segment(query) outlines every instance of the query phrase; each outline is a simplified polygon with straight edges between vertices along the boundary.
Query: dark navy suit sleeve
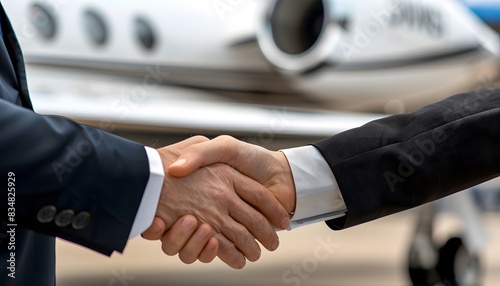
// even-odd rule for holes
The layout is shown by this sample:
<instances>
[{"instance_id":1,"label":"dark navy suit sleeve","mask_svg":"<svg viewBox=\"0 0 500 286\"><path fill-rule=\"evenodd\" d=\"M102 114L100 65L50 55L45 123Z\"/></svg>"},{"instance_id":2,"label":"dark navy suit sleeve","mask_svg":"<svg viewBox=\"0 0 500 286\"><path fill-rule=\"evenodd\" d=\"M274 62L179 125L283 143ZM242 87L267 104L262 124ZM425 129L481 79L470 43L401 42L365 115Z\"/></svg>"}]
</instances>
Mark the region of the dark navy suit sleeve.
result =
<instances>
[{"instance_id":1,"label":"dark navy suit sleeve","mask_svg":"<svg viewBox=\"0 0 500 286\"><path fill-rule=\"evenodd\" d=\"M80 125L64 118L39 115L33 112L26 81L24 62L16 37L0 3L0 27L4 35L0 39L0 173L6 187L0 199L2 214L0 218L0 259L10 266L15 263L15 268L2 267L0 285L16 286L21 285L55 285L55 235L108 255L115 251L123 251L149 176L149 163L143 146L88 126ZM15 198L15 226L13 233L7 215L7 198ZM7 178L10 171L15 179L15 197L7 189ZM6 262L15 253L15 262ZM7 274L13 274L12 268L15 272L15 279ZM13 237L16 245L10 245Z\"/></svg>"},{"instance_id":2,"label":"dark navy suit sleeve","mask_svg":"<svg viewBox=\"0 0 500 286\"><path fill-rule=\"evenodd\" d=\"M149 165L144 146L88 126L80 125L64 118L39 115L28 109L0 100L0 174L5 177L10 171L16 175L16 220L19 226L72 241L108 255L115 250L122 251L125 245L149 176ZM55 217L51 218L52 205L56 210ZM76 220L72 220L82 213Z\"/></svg>"},{"instance_id":3,"label":"dark navy suit sleeve","mask_svg":"<svg viewBox=\"0 0 500 286\"><path fill-rule=\"evenodd\" d=\"M500 87L456 95L408 114L396 115L377 120L313 144L322 154L332 169L346 203L348 212L344 218L328 221L327 224L334 229L341 229L356 225L411 208L449 195L500 175Z\"/></svg>"}]
</instances>

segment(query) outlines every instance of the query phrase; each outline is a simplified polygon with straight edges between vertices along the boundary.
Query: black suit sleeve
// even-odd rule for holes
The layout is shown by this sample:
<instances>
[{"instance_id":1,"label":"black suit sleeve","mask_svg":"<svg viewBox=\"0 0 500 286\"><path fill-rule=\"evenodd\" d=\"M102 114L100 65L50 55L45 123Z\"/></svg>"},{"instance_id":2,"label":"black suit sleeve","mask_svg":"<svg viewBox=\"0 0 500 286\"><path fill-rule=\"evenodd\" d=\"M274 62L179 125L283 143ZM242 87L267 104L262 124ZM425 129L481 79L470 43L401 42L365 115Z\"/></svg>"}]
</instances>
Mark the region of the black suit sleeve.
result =
<instances>
[{"instance_id":1,"label":"black suit sleeve","mask_svg":"<svg viewBox=\"0 0 500 286\"><path fill-rule=\"evenodd\" d=\"M327 224L333 229L343 229L411 208L449 195L500 175L500 88L491 88L457 95L423 108L412 113L392 116L371 122L361 127L350 130L313 144L322 154L332 169L348 209L348 213L344 218L328 221Z\"/></svg>"},{"instance_id":2,"label":"black suit sleeve","mask_svg":"<svg viewBox=\"0 0 500 286\"><path fill-rule=\"evenodd\" d=\"M0 99L0 173L5 180L9 172L15 174L16 192L16 221L19 227L27 228L43 233L64 238L108 255L115 250L122 251L125 245L146 185L149 177L149 165L144 146L115 136L92 127L81 125L64 118L39 115L29 110ZM66 226L58 226L53 218L48 222L41 222L39 211L46 206L54 206L57 210L57 214L67 210L75 216L82 212L90 214L89 222L83 229L76 229L70 224ZM6 220L6 216L2 216L1 220ZM6 201L1 208L7 206ZM7 196L2 196L3 201Z\"/></svg>"}]
</instances>

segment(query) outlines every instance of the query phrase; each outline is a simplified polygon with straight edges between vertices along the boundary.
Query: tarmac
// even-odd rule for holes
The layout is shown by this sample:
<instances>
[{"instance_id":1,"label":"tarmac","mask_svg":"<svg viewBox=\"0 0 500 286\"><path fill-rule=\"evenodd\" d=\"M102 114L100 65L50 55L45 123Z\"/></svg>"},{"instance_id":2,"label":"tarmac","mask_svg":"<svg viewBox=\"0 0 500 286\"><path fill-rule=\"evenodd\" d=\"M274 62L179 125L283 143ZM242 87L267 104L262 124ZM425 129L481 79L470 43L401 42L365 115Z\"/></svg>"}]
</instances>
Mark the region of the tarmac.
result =
<instances>
[{"instance_id":1,"label":"tarmac","mask_svg":"<svg viewBox=\"0 0 500 286\"><path fill-rule=\"evenodd\" d=\"M147 241L139 237L132 239L128 244L123 254L113 254L110 258L71 243L57 239L57 286L112 286L207 285L228 286L240 285L244 286L257 285L276 286L280 285L379 286L394 286L411 285L407 273L407 259L410 241L414 231L417 213L414 209L342 231L331 231L323 222L288 231L280 232L280 248L272 253L263 248L261 260L248 264L243 270L233 270L218 260L208 264L197 262L186 266L176 257L170 257L162 254L159 241ZM488 239L481 256L483 273L482 286L500 286L500 213L485 213L484 218ZM457 225L457 221L452 214L442 214L439 219L436 241L442 240L452 234Z\"/></svg>"}]
</instances>

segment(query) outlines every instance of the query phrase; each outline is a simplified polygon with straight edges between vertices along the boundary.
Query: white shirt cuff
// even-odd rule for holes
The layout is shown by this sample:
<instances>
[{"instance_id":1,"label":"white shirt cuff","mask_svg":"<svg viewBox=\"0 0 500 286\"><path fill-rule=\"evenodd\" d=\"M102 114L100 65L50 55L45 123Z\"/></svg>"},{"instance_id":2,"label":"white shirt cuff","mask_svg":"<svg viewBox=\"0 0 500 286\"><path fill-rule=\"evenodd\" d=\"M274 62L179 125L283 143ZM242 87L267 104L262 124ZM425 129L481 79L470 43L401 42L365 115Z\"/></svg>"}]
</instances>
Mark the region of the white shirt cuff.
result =
<instances>
[{"instance_id":1,"label":"white shirt cuff","mask_svg":"<svg viewBox=\"0 0 500 286\"><path fill-rule=\"evenodd\" d=\"M162 162L159 153L154 149L149 147L145 147L148 158L150 170L150 174L144 193L129 235L129 239L133 238L148 229L152 223L156 212L163 183L164 177L164 171Z\"/></svg>"},{"instance_id":2,"label":"white shirt cuff","mask_svg":"<svg viewBox=\"0 0 500 286\"><path fill-rule=\"evenodd\" d=\"M318 150L313 146L305 146L301 147L281 150L286 156L290 166L295 184L296 192L296 206L295 213L291 220L290 228L295 228L301 226L308 225L316 222L328 220L344 216L347 211L347 209L333 173L326 161Z\"/></svg>"}]
</instances>

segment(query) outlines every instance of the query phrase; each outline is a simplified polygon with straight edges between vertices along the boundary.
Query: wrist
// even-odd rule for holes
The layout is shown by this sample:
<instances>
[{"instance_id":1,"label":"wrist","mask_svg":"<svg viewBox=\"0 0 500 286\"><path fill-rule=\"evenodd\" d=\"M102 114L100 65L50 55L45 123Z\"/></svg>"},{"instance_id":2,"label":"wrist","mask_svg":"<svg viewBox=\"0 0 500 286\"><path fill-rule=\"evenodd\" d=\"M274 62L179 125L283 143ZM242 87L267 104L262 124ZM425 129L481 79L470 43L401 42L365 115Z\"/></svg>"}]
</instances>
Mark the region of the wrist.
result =
<instances>
[{"instance_id":1,"label":"wrist","mask_svg":"<svg viewBox=\"0 0 500 286\"><path fill-rule=\"evenodd\" d=\"M281 191L282 195L278 198L282 204L285 208L287 212L291 214L295 212L296 204L296 191L294 182L293 177L289 163L284 153L280 151L275 151L273 155L278 163L279 167L277 174L279 188Z\"/></svg>"}]
</instances>

